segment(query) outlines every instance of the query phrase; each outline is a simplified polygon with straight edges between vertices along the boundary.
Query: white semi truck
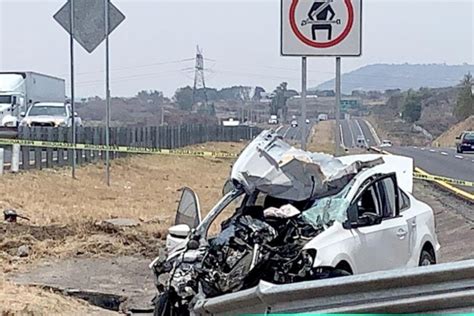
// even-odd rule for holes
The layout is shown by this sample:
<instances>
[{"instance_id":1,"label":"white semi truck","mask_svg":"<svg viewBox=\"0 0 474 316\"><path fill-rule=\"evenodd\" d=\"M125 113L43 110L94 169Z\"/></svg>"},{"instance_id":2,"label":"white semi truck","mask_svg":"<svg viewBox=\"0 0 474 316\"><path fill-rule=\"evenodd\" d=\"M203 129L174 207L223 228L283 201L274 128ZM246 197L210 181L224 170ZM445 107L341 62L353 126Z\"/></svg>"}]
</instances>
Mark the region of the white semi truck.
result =
<instances>
[{"instance_id":1,"label":"white semi truck","mask_svg":"<svg viewBox=\"0 0 474 316\"><path fill-rule=\"evenodd\" d=\"M0 72L0 126L9 127L17 127L21 120L20 113L27 111L29 107L38 102L65 102L65 80L63 79L33 72Z\"/></svg>"}]
</instances>

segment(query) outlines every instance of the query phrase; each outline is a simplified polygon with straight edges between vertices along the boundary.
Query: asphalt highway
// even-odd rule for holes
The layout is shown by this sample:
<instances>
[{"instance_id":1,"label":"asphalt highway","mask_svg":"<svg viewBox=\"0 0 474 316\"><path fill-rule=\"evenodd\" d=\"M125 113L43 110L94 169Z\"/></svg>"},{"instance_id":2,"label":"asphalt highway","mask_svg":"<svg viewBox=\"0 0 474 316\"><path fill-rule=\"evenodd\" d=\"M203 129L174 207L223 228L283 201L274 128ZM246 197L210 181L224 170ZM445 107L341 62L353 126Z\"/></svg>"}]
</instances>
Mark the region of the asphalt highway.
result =
<instances>
[{"instance_id":1,"label":"asphalt highway","mask_svg":"<svg viewBox=\"0 0 474 316\"><path fill-rule=\"evenodd\" d=\"M413 158L416 166L431 174L461 180L465 180L474 182L474 153L457 154L455 149L447 148L415 147L416 146L402 147L395 146L393 147L382 148L393 154L400 155ZM362 136L366 139L369 146L379 146L378 136L373 133L368 122L362 119L353 119L341 121L342 138L344 145L348 148L356 147L354 141L358 136ZM474 187L462 187L463 190L473 193Z\"/></svg>"}]
</instances>

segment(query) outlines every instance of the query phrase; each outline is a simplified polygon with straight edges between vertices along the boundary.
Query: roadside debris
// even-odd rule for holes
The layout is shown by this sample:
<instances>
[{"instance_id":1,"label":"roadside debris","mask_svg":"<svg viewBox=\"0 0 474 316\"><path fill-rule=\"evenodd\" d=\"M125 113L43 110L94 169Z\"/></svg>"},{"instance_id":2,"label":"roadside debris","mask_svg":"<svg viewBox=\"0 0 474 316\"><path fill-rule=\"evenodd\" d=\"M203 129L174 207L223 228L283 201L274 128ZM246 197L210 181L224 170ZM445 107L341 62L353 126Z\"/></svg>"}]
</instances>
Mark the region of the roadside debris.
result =
<instances>
[{"instance_id":1,"label":"roadside debris","mask_svg":"<svg viewBox=\"0 0 474 316\"><path fill-rule=\"evenodd\" d=\"M99 227L106 226L110 226L118 228L135 227L140 225L140 222L136 220L132 219L120 218L116 218L114 219L110 219L101 221L96 223L96 226L101 226Z\"/></svg>"},{"instance_id":2,"label":"roadside debris","mask_svg":"<svg viewBox=\"0 0 474 316\"><path fill-rule=\"evenodd\" d=\"M28 257L30 254L30 247L27 245L23 245L19 247L17 251L17 256L21 258Z\"/></svg>"},{"instance_id":3,"label":"roadside debris","mask_svg":"<svg viewBox=\"0 0 474 316\"><path fill-rule=\"evenodd\" d=\"M12 223L16 223L18 218L26 220L30 220L28 217L18 214L15 210L11 209L7 209L5 210L4 211L4 220L7 222Z\"/></svg>"}]
</instances>

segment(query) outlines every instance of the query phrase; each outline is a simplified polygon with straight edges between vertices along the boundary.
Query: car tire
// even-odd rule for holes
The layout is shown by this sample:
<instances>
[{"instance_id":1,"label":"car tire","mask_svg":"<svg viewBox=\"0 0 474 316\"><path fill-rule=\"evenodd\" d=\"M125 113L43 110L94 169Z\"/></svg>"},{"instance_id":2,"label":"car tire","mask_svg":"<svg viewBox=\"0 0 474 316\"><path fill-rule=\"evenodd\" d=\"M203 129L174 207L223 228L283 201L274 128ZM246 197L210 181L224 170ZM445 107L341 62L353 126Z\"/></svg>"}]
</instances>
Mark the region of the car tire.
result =
<instances>
[{"instance_id":1,"label":"car tire","mask_svg":"<svg viewBox=\"0 0 474 316\"><path fill-rule=\"evenodd\" d=\"M420 256L419 265L420 266L427 266L436 264L436 261L434 257L429 251L425 250L423 250Z\"/></svg>"}]
</instances>

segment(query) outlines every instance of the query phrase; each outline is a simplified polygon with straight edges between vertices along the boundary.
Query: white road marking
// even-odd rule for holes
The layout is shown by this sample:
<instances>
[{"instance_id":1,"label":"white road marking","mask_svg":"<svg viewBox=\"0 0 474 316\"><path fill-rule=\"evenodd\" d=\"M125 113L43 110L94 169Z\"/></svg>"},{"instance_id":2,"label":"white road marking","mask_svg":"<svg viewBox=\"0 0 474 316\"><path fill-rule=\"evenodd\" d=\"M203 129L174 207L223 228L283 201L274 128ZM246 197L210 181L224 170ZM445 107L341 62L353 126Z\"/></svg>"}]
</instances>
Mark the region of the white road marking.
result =
<instances>
[{"instance_id":1,"label":"white road marking","mask_svg":"<svg viewBox=\"0 0 474 316\"><path fill-rule=\"evenodd\" d=\"M464 159L464 157L459 155L455 155L455 158L460 159Z\"/></svg>"},{"instance_id":2,"label":"white road marking","mask_svg":"<svg viewBox=\"0 0 474 316\"><path fill-rule=\"evenodd\" d=\"M361 127L360 122L359 124L358 120L355 120L356 123L360 132L360 135L364 137L365 139L365 136Z\"/></svg>"},{"instance_id":3,"label":"white road marking","mask_svg":"<svg viewBox=\"0 0 474 316\"><path fill-rule=\"evenodd\" d=\"M437 151L433 149L431 149L431 150L429 151L433 153Z\"/></svg>"},{"instance_id":4,"label":"white road marking","mask_svg":"<svg viewBox=\"0 0 474 316\"><path fill-rule=\"evenodd\" d=\"M340 130L341 142L343 146L345 146L343 133L342 124L339 125Z\"/></svg>"},{"instance_id":5,"label":"white road marking","mask_svg":"<svg viewBox=\"0 0 474 316\"><path fill-rule=\"evenodd\" d=\"M441 152L442 155L447 156L448 156L448 153L444 152Z\"/></svg>"},{"instance_id":6,"label":"white road marking","mask_svg":"<svg viewBox=\"0 0 474 316\"><path fill-rule=\"evenodd\" d=\"M280 127L276 129L276 133L278 133L284 126L283 125L281 126Z\"/></svg>"},{"instance_id":7,"label":"white road marking","mask_svg":"<svg viewBox=\"0 0 474 316\"><path fill-rule=\"evenodd\" d=\"M369 129L369 130L377 144L375 145L380 145L381 143L381 141L377 133L373 127L371 123L366 120L363 120Z\"/></svg>"},{"instance_id":8,"label":"white road marking","mask_svg":"<svg viewBox=\"0 0 474 316\"><path fill-rule=\"evenodd\" d=\"M421 151L425 151L425 148L421 148Z\"/></svg>"},{"instance_id":9,"label":"white road marking","mask_svg":"<svg viewBox=\"0 0 474 316\"><path fill-rule=\"evenodd\" d=\"M415 146L412 148L416 149L419 147Z\"/></svg>"},{"instance_id":10,"label":"white road marking","mask_svg":"<svg viewBox=\"0 0 474 316\"><path fill-rule=\"evenodd\" d=\"M283 138L287 138L286 137L289 132L291 128L291 127L292 126L288 127L287 131L284 133Z\"/></svg>"}]
</instances>

